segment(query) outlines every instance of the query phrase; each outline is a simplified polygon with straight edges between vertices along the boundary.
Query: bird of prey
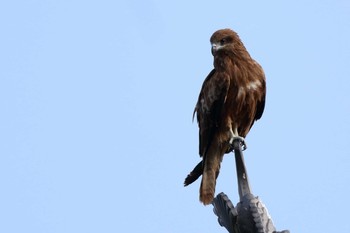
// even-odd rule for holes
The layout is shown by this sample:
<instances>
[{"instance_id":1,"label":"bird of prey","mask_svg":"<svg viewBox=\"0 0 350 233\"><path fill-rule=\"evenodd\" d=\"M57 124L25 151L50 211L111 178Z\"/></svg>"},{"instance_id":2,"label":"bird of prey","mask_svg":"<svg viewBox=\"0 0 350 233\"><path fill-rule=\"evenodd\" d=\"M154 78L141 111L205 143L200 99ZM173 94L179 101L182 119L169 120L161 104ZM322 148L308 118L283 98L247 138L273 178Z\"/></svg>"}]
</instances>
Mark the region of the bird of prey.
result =
<instances>
[{"instance_id":1,"label":"bird of prey","mask_svg":"<svg viewBox=\"0 0 350 233\"><path fill-rule=\"evenodd\" d=\"M215 32L210 38L211 46L211 51L214 58L214 68L205 79L203 83L193 115L197 114L197 120L199 127L199 153L202 160L185 179L184 185L186 186L192 183L202 175L202 179L200 189L200 201L205 205L210 204L214 197L216 181L224 154L232 151L232 144L235 139L240 139L244 149L245 145L244 139L248 133L255 121L261 118L265 105L266 85L264 72L262 68L250 55L241 41L237 33L230 29L222 29Z\"/></svg>"}]
</instances>

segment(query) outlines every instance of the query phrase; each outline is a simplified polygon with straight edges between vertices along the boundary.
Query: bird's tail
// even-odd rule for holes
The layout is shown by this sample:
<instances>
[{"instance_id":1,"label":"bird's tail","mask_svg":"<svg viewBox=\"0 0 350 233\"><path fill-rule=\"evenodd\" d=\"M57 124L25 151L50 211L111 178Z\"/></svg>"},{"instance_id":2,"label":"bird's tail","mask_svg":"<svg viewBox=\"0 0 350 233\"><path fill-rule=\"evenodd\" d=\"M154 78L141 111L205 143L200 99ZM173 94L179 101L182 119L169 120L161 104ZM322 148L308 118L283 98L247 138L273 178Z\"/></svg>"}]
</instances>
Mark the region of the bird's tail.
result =
<instances>
[{"instance_id":1,"label":"bird's tail","mask_svg":"<svg viewBox=\"0 0 350 233\"><path fill-rule=\"evenodd\" d=\"M184 186L186 186L194 182L195 181L202 175L203 171L203 159L202 161L198 163L194 169L188 174L184 182Z\"/></svg>"},{"instance_id":2,"label":"bird's tail","mask_svg":"<svg viewBox=\"0 0 350 233\"><path fill-rule=\"evenodd\" d=\"M210 148L207 152L204 159L204 165L201 185L200 188L200 201L205 205L211 204L212 201L215 193L216 179L219 173L220 167L221 162L223 157L223 154L220 148L218 148L212 144Z\"/></svg>"}]
</instances>

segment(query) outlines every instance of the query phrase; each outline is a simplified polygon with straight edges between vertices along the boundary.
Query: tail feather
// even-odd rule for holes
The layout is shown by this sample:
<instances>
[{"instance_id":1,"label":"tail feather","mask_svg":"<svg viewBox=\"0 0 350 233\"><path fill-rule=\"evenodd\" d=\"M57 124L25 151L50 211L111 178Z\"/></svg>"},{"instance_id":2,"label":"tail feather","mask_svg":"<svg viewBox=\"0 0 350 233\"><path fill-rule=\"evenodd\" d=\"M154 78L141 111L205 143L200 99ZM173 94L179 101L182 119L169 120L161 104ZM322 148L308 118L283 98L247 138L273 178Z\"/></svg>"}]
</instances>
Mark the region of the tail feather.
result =
<instances>
[{"instance_id":1,"label":"tail feather","mask_svg":"<svg viewBox=\"0 0 350 233\"><path fill-rule=\"evenodd\" d=\"M194 182L195 181L202 175L203 171L203 159L202 161L198 163L194 169L188 174L184 182L184 186L186 186Z\"/></svg>"},{"instance_id":2,"label":"tail feather","mask_svg":"<svg viewBox=\"0 0 350 233\"><path fill-rule=\"evenodd\" d=\"M224 152L222 152L219 148L215 148L213 145L208 151L208 152L205 157L203 172L201 185L200 188L200 201L205 205L211 204L212 201L215 193L216 179L219 173L220 167Z\"/></svg>"},{"instance_id":3,"label":"tail feather","mask_svg":"<svg viewBox=\"0 0 350 233\"><path fill-rule=\"evenodd\" d=\"M215 191L216 182L215 175L214 171L207 171L203 173L203 175L202 180L200 188L200 201L205 205L211 204L212 201L214 197Z\"/></svg>"}]
</instances>

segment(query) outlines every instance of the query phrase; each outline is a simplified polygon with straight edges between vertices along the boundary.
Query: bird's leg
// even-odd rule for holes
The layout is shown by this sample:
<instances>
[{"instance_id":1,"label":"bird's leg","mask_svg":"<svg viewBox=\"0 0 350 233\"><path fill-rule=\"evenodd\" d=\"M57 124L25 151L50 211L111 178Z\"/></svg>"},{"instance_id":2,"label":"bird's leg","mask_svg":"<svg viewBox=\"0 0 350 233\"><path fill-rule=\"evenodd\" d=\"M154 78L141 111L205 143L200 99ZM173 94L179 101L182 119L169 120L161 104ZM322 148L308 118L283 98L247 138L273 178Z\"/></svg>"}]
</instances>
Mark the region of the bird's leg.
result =
<instances>
[{"instance_id":1,"label":"bird's leg","mask_svg":"<svg viewBox=\"0 0 350 233\"><path fill-rule=\"evenodd\" d=\"M242 146L242 151L246 150L247 149L247 145L244 138L238 135L237 128L235 128L235 132L231 131L233 130L231 128L230 131L231 137L229 142L230 146L230 147L229 151L233 151L235 149L234 146L234 141L237 140L239 141L241 146Z\"/></svg>"}]
</instances>

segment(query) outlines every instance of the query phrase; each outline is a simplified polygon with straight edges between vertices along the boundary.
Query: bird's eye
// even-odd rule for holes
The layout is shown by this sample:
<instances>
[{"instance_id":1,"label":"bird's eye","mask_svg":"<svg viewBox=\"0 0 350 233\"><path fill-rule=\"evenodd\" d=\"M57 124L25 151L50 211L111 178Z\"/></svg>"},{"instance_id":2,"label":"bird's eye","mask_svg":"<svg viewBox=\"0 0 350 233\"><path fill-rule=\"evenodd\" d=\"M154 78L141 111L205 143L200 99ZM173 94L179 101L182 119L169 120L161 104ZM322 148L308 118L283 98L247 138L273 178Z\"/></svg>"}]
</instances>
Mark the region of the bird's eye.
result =
<instances>
[{"instance_id":1,"label":"bird's eye","mask_svg":"<svg viewBox=\"0 0 350 233\"><path fill-rule=\"evenodd\" d=\"M222 45L226 43L226 38L224 38L220 40L220 44Z\"/></svg>"}]
</instances>

